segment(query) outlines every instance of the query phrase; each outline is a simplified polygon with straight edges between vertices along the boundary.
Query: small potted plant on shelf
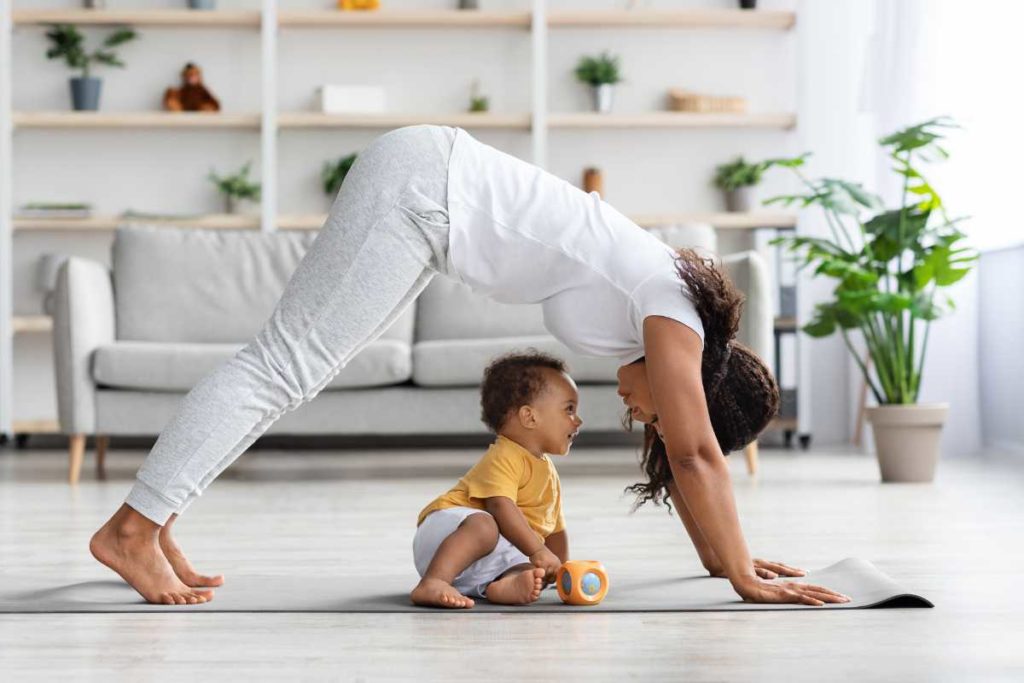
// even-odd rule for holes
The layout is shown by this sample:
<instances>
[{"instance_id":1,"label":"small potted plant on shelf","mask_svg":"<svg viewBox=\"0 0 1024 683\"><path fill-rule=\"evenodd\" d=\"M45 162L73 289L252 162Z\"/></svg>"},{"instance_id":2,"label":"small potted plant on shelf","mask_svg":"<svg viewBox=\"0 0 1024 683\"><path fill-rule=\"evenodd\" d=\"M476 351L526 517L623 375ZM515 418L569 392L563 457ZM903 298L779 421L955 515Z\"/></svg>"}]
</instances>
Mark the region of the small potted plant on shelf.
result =
<instances>
[{"instance_id":1,"label":"small potted plant on shelf","mask_svg":"<svg viewBox=\"0 0 1024 683\"><path fill-rule=\"evenodd\" d=\"M752 210L756 204L755 193L755 188L761 181L764 171L777 160L771 160L754 164L747 163L742 156L731 162L717 166L714 181L715 186L724 192L725 202L727 210L731 212L746 212Z\"/></svg>"},{"instance_id":2,"label":"small potted plant on shelf","mask_svg":"<svg viewBox=\"0 0 1024 683\"><path fill-rule=\"evenodd\" d=\"M108 36L101 47L91 53L87 52L84 46L84 37L74 24L52 25L46 36L52 42L47 54L48 59L64 59L67 65L73 69L80 69L83 76L71 78L70 83L73 109L77 111L87 110L92 111L98 110L102 81L90 75L91 64L95 63L124 68L124 63L120 61L114 51L115 48L135 39L137 35L134 30L128 27L120 27Z\"/></svg>"},{"instance_id":3,"label":"small potted plant on shelf","mask_svg":"<svg viewBox=\"0 0 1024 683\"><path fill-rule=\"evenodd\" d=\"M471 86L471 90L469 112L474 113L483 113L489 111L489 98L481 93L480 84L478 80L474 80Z\"/></svg>"},{"instance_id":4,"label":"small potted plant on shelf","mask_svg":"<svg viewBox=\"0 0 1024 683\"><path fill-rule=\"evenodd\" d=\"M356 160L358 155L354 153L340 158L334 162L329 161L324 163L321 174L322 185L325 192L332 202L338 193L347 174Z\"/></svg>"},{"instance_id":5,"label":"small potted plant on shelf","mask_svg":"<svg viewBox=\"0 0 1024 683\"><path fill-rule=\"evenodd\" d=\"M600 113L610 113L613 105L614 85L622 81L619 58L606 52L596 56L585 56L580 59L575 70L575 74L578 80L590 86L592 94L594 110Z\"/></svg>"},{"instance_id":6,"label":"small potted plant on shelf","mask_svg":"<svg viewBox=\"0 0 1024 683\"><path fill-rule=\"evenodd\" d=\"M260 184L249 180L249 174L252 162L247 162L236 174L222 177L218 176L211 168L208 179L216 185L218 190L224 197L226 213L232 214L237 212L241 207L241 202L246 200L259 201L261 193L261 188Z\"/></svg>"},{"instance_id":7,"label":"small potted plant on shelf","mask_svg":"<svg viewBox=\"0 0 1024 683\"><path fill-rule=\"evenodd\" d=\"M949 407L946 403L918 404L930 323L953 309L953 300L938 292L966 277L977 254L959 244L965 236L957 227L962 218L950 218L939 195L923 176L918 163L942 160L948 155L941 143L945 130L956 126L950 119L936 118L898 131L879 140L902 179L902 193L899 207L887 210L880 199L857 184L833 178L810 180L799 170L806 155L788 162L805 188L805 193L778 197L764 202L803 206L817 205L823 208L832 239L797 236L772 240L797 256L803 267L815 266L814 273L838 279L832 299L816 306L814 318L802 330L814 338L840 333L878 405L867 409L867 418L872 424L882 481L925 482L933 480L938 454L938 442ZM870 363L861 360L849 336L858 330L863 338Z\"/></svg>"}]
</instances>

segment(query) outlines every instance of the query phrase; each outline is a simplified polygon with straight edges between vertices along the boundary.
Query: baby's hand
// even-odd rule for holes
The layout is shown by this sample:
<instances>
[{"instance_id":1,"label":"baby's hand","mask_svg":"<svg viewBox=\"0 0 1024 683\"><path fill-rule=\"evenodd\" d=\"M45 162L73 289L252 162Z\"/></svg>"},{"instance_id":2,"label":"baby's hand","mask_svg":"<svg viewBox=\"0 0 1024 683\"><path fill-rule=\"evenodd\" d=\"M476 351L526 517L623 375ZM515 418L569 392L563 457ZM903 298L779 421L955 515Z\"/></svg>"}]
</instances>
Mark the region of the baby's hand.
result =
<instances>
[{"instance_id":1,"label":"baby's hand","mask_svg":"<svg viewBox=\"0 0 1024 683\"><path fill-rule=\"evenodd\" d=\"M546 546L542 546L542 548L529 557L530 562L535 566L544 569L545 573L545 582L550 583L555 581L555 577L558 570L562 564L561 560L550 550Z\"/></svg>"}]
</instances>

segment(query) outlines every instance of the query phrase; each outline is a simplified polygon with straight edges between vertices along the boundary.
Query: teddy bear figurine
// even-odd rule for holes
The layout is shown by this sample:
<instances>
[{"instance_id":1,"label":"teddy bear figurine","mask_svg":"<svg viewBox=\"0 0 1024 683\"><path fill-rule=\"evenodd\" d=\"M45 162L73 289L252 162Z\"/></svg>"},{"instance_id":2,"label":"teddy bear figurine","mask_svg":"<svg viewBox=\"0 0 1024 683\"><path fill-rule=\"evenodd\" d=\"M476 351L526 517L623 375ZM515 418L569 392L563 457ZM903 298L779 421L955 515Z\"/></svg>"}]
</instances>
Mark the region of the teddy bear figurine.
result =
<instances>
[{"instance_id":1,"label":"teddy bear figurine","mask_svg":"<svg viewBox=\"0 0 1024 683\"><path fill-rule=\"evenodd\" d=\"M215 112L220 110L219 102L202 83L202 73L200 67L190 62L185 65L181 75L182 83L181 88L168 88L165 92L163 103L165 109L169 111L204 111Z\"/></svg>"}]
</instances>

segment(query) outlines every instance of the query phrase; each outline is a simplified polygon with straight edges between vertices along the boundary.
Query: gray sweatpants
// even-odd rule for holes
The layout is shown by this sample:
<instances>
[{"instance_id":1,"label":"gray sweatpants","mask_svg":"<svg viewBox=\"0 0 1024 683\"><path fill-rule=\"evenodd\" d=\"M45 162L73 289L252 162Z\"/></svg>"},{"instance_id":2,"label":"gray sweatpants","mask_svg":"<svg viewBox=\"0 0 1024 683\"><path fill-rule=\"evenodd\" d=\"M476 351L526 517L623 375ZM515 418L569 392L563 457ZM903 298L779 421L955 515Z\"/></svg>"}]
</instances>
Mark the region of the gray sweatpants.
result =
<instances>
[{"instance_id":1,"label":"gray sweatpants","mask_svg":"<svg viewBox=\"0 0 1024 683\"><path fill-rule=\"evenodd\" d=\"M250 342L231 359L201 380L184 398L141 467L126 503L157 524L164 524L173 513L180 513L281 415L316 396L352 358L387 329L424 288L436 272L447 273L448 235L447 184L448 164L455 135L453 128L418 126L396 130L379 137L359 155L330 210L329 217L289 281L268 322Z\"/></svg>"}]
</instances>

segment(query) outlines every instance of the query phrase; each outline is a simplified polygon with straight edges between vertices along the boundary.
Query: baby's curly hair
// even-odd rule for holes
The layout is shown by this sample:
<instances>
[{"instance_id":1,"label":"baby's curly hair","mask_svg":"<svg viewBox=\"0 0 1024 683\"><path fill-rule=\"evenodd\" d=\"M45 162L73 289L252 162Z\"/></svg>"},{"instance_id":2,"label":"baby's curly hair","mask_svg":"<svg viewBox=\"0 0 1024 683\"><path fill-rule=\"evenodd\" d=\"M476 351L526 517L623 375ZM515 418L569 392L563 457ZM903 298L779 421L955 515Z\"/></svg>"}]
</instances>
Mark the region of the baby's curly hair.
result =
<instances>
[{"instance_id":1,"label":"baby's curly hair","mask_svg":"<svg viewBox=\"0 0 1024 683\"><path fill-rule=\"evenodd\" d=\"M530 404L543 392L546 383L541 368L548 368L564 373L568 372L566 363L561 359L533 348L529 348L524 352L515 351L498 357L485 369L481 387L481 419L493 432L498 433L508 416L522 406Z\"/></svg>"}]
</instances>

